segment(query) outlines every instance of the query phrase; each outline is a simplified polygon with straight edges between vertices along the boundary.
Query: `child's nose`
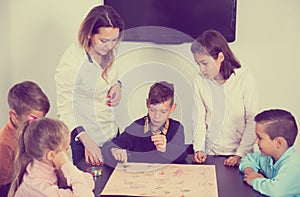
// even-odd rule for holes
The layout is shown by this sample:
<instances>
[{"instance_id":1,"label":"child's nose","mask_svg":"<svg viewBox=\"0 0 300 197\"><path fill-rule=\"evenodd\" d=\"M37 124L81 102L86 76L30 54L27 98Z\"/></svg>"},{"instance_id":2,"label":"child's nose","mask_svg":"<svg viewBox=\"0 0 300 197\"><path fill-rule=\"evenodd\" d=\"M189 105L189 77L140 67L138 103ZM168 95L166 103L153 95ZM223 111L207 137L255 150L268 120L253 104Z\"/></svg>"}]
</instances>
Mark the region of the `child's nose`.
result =
<instances>
[{"instance_id":1,"label":"child's nose","mask_svg":"<svg viewBox=\"0 0 300 197\"><path fill-rule=\"evenodd\" d=\"M107 42L106 45L107 49L111 50L113 47L113 42L111 41Z\"/></svg>"},{"instance_id":2,"label":"child's nose","mask_svg":"<svg viewBox=\"0 0 300 197\"><path fill-rule=\"evenodd\" d=\"M159 118L160 114L159 116L159 112L155 112L155 118Z\"/></svg>"},{"instance_id":3,"label":"child's nose","mask_svg":"<svg viewBox=\"0 0 300 197\"><path fill-rule=\"evenodd\" d=\"M199 65L200 72L202 72L202 74L205 70L205 69L204 65L199 64L201 65Z\"/></svg>"}]
</instances>

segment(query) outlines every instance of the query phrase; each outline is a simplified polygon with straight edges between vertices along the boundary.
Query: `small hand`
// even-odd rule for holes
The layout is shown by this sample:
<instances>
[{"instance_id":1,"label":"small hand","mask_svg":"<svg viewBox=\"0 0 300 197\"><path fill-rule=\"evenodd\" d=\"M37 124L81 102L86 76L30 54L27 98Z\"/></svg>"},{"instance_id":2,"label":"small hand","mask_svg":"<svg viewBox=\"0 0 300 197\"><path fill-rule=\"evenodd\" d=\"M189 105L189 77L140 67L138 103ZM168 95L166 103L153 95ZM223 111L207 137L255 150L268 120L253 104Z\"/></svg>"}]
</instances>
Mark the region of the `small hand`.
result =
<instances>
[{"instance_id":1,"label":"small hand","mask_svg":"<svg viewBox=\"0 0 300 197\"><path fill-rule=\"evenodd\" d=\"M159 135L152 135L151 138L152 141L156 147L157 151L164 152L166 152L166 148L167 140L165 135L157 134Z\"/></svg>"},{"instance_id":2,"label":"small hand","mask_svg":"<svg viewBox=\"0 0 300 197\"><path fill-rule=\"evenodd\" d=\"M118 105L121 99L121 85L118 81L114 86L112 86L108 92L107 99L108 97L107 104L108 106L113 107Z\"/></svg>"},{"instance_id":3,"label":"small hand","mask_svg":"<svg viewBox=\"0 0 300 197\"><path fill-rule=\"evenodd\" d=\"M265 177L261 174L256 172L253 172L249 174L244 174L243 178L243 182L244 180L249 186L250 184L253 179L259 178L263 178Z\"/></svg>"},{"instance_id":4,"label":"small hand","mask_svg":"<svg viewBox=\"0 0 300 197\"><path fill-rule=\"evenodd\" d=\"M53 161L53 163L55 167L55 168L59 170L63 165L64 164L68 161L69 161L69 159L66 153L67 152L62 151L58 153L54 156Z\"/></svg>"},{"instance_id":5,"label":"small hand","mask_svg":"<svg viewBox=\"0 0 300 197\"><path fill-rule=\"evenodd\" d=\"M205 152L201 151L196 151L194 154L193 161L198 163L202 163L206 161L207 157L207 154Z\"/></svg>"},{"instance_id":6,"label":"small hand","mask_svg":"<svg viewBox=\"0 0 300 197\"><path fill-rule=\"evenodd\" d=\"M227 166L238 166L240 164L241 158L240 156L236 155L232 156L231 156L224 161L224 165Z\"/></svg>"},{"instance_id":7,"label":"small hand","mask_svg":"<svg viewBox=\"0 0 300 197\"><path fill-rule=\"evenodd\" d=\"M116 160L121 162L126 163L128 159L127 153L125 149L113 148L111 149L112 155L115 159Z\"/></svg>"},{"instance_id":8,"label":"small hand","mask_svg":"<svg viewBox=\"0 0 300 197\"><path fill-rule=\"evenodd\" d=\"M247 166L244 170L244 175L248 175L255 172L253 169L254 168L248 167Z\"/></svg>"}]
</instances>

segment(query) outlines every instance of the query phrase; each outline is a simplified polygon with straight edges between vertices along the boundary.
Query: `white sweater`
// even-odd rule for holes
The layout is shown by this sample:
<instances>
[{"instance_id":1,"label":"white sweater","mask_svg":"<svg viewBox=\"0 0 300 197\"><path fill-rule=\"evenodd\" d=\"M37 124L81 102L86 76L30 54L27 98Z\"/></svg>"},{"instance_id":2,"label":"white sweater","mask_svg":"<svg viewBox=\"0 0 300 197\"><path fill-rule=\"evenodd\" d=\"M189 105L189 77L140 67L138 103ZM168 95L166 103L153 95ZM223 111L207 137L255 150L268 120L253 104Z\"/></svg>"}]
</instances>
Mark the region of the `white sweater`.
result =
<instances>
[{"instance_id":1,"label":"white sweater","mask_svg":"<svg viewBox=\"0 0 300 197\"><path fill-rule=\"evenodd\" d=\"M241 69L237 69L224 84L219 85L216 81L202 78L199 74L194 81L194 97L195 105L193 115L194 138L193 139L194 150L197 151L201 150L211 155L235 155L244 156L248 153L253 151L253 147L256 138L254 117L257 112L257 94L253 77L251 74Z\"/></svg>"},{"instance_id":2,"label":"white sweater","mask_svg":"<svg viewBox=\"0 0 300 197\"><path fill-rule=\"evenodd\" d=\"M116 124L112 108L107 106L107 94L112 85L118 80L118 73L112 68L108 73L108 83L103 79L101 75L103 71L101 67L96 62L92 63L89 61L84 49L77 43L74 43L65 51L57 68L55 77L57 93L57 107L59 119L65 122L71 131L78 126L82 126L91 138L100 146L102 146L104 142L115 136L117 132L117 124Z\"/></svg>"}]
</instances>

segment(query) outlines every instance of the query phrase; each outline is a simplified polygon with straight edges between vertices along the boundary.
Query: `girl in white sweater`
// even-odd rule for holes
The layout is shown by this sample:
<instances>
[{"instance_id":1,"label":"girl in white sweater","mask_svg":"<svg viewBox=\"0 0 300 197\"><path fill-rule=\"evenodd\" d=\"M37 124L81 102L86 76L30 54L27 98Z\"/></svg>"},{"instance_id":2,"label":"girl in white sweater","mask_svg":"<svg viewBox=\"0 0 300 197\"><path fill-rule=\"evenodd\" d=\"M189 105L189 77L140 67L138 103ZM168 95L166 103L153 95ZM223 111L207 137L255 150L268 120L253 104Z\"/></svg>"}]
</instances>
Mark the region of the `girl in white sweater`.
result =
<instances>
[{"instance_id":1,"label":"girl in white sweater","mask_svg":"<svg viewBox=\"0 0 300 197\"><path fill-rule=\"evenodd\" d=\"M208 30L196 39L191 47L194 58L200 69L200 73L194 81L194 96L196 107L195 113L193 117L194 127L194 135L193 144L195 153L194 158L195 162L201 163L206 160L207 154L212 155L225 155L229 157L224 162L225 165L232 166L237 166L243 156L252 151L256 136L254 118L257 112L257 101L256 90L254 80L251 74L242 70L240 64L229 47L225 38L218 32L214 30Z\"/></svg>"}]
</instances>

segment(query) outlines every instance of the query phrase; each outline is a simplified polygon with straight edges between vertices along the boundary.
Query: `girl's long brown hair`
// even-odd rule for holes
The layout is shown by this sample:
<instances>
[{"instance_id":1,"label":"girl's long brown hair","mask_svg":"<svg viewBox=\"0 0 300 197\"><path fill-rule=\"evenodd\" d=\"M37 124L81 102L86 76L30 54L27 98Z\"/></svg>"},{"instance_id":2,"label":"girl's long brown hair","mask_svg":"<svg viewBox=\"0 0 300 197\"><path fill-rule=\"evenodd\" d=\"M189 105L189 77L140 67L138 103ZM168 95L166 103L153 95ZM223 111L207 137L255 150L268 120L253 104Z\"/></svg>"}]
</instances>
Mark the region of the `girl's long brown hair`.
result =
<instances>
[{"instance_id":1,"label":"girl's long brown hair","mask_svg":"<svg viewBox=\"0 0 300 197\"><path fill-rule=\"evenodd\" d=\"M222 34L215 30L207 30L194 41L191 47L191 51L194 55L194 53L198 53L212 56L214 59L218 59L218 55L221 51L224 55L224 60L220 69L220 73L221 73L225 80L229 78L232 73L234 73L234 69L239 68L241 67L240 63L234 55L229 46L226 40Z\"/></svg>"},{"instance_id":2,"label":"girl's long brown hair","mask_svg":"<svg viewBox=\"0 0 300 197\"><path fill-rule=\"evenodd\" d=\"M62 145L67 139L69 132L67 126L61 121L48 118L42 118L32 121L28 121L23 124L20 128L18 137L19 145L17 149L17 153L14 164L15 177L13 181L9 192L8 197L13 197L22 182L26 169L28 165L33 163L34 159L38 160L44 157L48 150L54 150L58 151L62 149Z\"/></svg>"}]
</instances>

